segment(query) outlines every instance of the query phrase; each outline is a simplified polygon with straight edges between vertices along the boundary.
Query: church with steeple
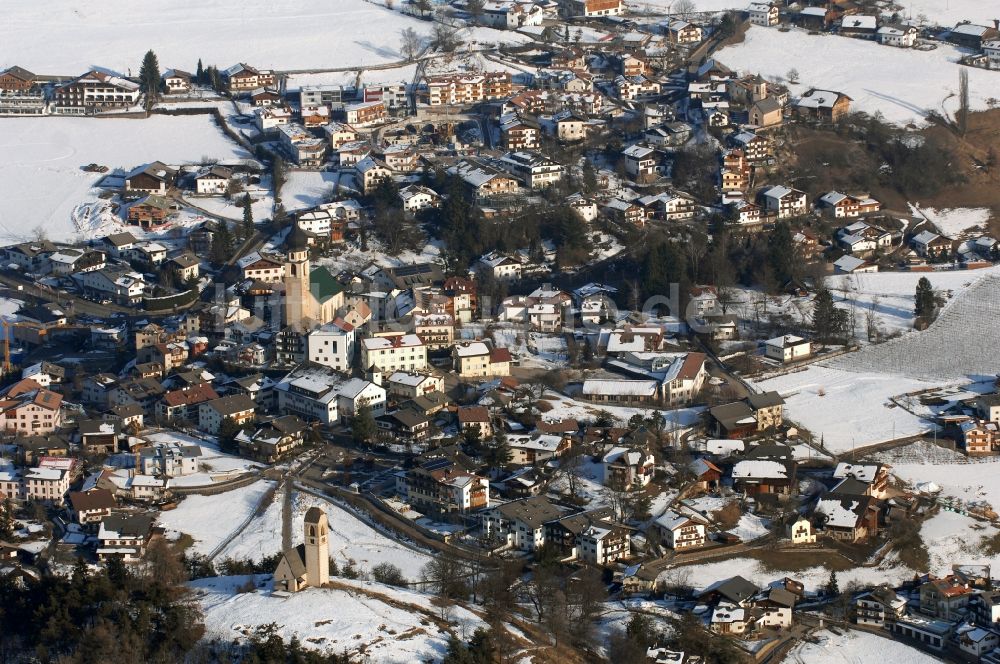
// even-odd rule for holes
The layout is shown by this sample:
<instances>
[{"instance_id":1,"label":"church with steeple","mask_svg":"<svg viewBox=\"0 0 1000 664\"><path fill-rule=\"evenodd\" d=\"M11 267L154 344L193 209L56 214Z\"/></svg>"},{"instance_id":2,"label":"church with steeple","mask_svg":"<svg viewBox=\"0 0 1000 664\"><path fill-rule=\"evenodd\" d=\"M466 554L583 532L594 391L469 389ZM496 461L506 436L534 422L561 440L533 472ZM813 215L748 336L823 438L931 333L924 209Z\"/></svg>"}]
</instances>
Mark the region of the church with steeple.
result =
<instances>
[{"instance_id":1,"label":"church with steeple","mask_svg":"<svg viewBox=\"0 0 1000 664\"><path fill-rule=\"evenodd\" d=\"M344 305L344 288L327 268L322 266L315 267L311 265L308 233L295 224L290 231L286 240L286 255L284 263L284 280L285 290L284 317L286 325L296 326L301 330L308 330L335 320L337 311Z\"/></svg>"},{"instance_id":2,"label":"church with steeple","mask_svg":"<svg viewBox=\"0 0 1000 664\"><path fill-rule=\"evenodd\" d=\"M329 527L326 513L318 507L312 507L306 512L304 522L304 543L293 548L284 550L274 573L274 589L279 591L296 592L308 587L321 587L329 582Z\"/></svg>"}]
</instances>

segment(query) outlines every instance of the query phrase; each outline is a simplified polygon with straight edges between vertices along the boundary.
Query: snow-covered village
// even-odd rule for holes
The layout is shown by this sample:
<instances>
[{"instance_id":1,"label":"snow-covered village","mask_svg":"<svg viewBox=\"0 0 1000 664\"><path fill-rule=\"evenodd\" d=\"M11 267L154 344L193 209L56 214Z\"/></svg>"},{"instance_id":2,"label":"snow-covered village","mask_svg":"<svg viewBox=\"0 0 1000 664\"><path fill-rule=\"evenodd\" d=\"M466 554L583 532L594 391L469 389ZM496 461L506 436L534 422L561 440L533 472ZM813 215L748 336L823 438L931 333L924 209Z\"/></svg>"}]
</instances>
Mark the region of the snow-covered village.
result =
<instances>
[{"instance_id":1,"label":"snow-covered village","mask_svg":"<svg viewBox=\"0 0 1000 664\"><path fill-rule=\"evenodd\" d=\"M13 663L370 664L863 664L1000 661L1000 0L314 0L142 3L52 1L5 6L0 46L0 661Z\"/></svg>"}]
</instances>

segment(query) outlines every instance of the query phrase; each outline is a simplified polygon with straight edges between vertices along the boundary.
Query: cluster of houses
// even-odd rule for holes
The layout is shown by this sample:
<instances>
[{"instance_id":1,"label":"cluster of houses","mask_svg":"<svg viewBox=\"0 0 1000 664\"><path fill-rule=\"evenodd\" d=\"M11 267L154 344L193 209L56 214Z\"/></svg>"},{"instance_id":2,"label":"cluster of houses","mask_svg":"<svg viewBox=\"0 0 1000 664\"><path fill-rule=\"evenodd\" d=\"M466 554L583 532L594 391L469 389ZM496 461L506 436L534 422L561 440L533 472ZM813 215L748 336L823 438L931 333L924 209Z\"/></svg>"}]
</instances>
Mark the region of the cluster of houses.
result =
<instances>
[{"instance_id":1,"label":"cluster of houses","mask_svg":"<svg viewBox=\"0 0 1000 664\"><path fill-rule=\"evenodd\" d=\"M952 566L952 573L939 577L924 575L901 587L879 586L855 597L853 609L854 620L860 626L872 629L883 629L897 638L914 643L929 651L991 664L1000 660L1000 599L988 565L957 564Z\"/></svg>"}]
</instances>

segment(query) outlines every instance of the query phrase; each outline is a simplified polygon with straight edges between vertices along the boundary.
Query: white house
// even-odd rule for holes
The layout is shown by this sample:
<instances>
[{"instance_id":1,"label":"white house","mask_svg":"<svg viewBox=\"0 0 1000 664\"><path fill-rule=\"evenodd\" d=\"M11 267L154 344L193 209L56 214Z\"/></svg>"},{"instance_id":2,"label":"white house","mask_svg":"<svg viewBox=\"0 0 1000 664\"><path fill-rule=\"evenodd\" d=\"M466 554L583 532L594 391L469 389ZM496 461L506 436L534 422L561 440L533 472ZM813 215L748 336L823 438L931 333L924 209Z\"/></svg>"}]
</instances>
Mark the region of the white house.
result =
<instances>
[{"instance_id":1,"label":"white house","mask_svg":"<svg viewBox=\"0 0 1000 664\"><path fill-rule=\"evenodd\" d=\"M706 541L706 525L703 520L668 509L653 522L660 534L662 545L675 550L683 550L703 546Z\"/></svg>"},{"instance_id":2,"label":"white house","mask_svg":"<svg viewBox=\"0 0 1000 664\"><path fill-rule=\"evenodd\" d=\"M200 195L223 195L227 192L232 176L232 171L226 167L218 166L213 166L201 172L195 177L196 189L196 193Z\"/></svg>"},{"instance_id":3,"label":"white house","mask_svg":"<svg viewBox=\"0 0 1000 664\"><path fill-rule=\"evenodd\" d=\"M495 251L484 255L478 259L475 270L489 272L497 281L515 281L520 279L522 275L523 264L518 258L510 256Z\"/></svg>"},{"instance_id":4,"label":"white house","mask_svg":"<svg viewBox=\"0 0 1000 664\"><path fill-rule=\"evenodd\" d=\"M440 204L441 198L434 190L420 185L410 185L399 190L399 197L403 204L403 209L408 212L414 212L421 209L432 207L436 207Z\"/></svg>"},{"instance_id":5,"label":"white house","mask_svg":"<svg viewBox=\"0 0 1000 664\"><path fill-rule=\"evenodd\" d=\"M811 343L810 341L794 335L784 335L784 336L773 338L765 341L765 357L783 362L789 362L803 359L811 355Z\"/></svg>"},{"instance_id":6,"label":"white house","mask_svg":"<svg viewBox=\"0 0 1000 664\"><path fill-rule=\"evenodd\" d=\"M987 59L988 64L991 69L1000 69L1000 40L992 40L983 43L983 51Z\"/></svg>"},{"instance_id":7,"label":"white house","mask_svg":"<svg viewBox=\"0 0 1000 664\"><path fill-rule=\"evenodd\" d=\"M777 5L769 3L754 2L750 4L747 10L749 19L752 24L767 27L773 26L778 24L780 19L780 13Z\"/></svg>"},{"instance_id":8,"label":"white house","mask_svg":"<svg viewBox=\"0 0 1000 664\"><path fill-rule=\"evenodd\" d=\"M332 323L319 327L310 332L306 338L306 356L308 360L340 371L349 372L353 365L356 347L356 331L353 325L338 319Z\"/></svg>"},{"instance_id":9,"label":"white house","mask_svg":"<svg viewBox=\"0 0 1000 664\"><path fill-rule=\"evenodd\" d=\"M423 341L415 334L394 333L383 336L378 336L362 339L361 351L362 369L366 371L373 368L385 373L396 371L417 371L427 368L427 349Z\"/></svg>"},{"instance_id":10,"label":"white house","mask_svg":"<svg viewBox=\"0 0 1000 664\"><path fill-rule=\"evenodd\" d=\"M807 196L805 192L779 185L766 187L761 193L765 208L769 212L777 213L778 218L782 219L807 213Z\"/></svg>"},{"instance_id":11,"label":"white house","mask_svg":"<svg viewBox=\"0 0 1000 664\"><path fill-rule=\"evenodd\" d=\"M792 525L790 531L790 538L793 544L814 544L816 541L816 534L811 522L802 515Z\"/></svg>"},{"instance_id":12,"label":"white house","mask_svg":"<svg viewBox=\"0 0 1000 664\"><path fill-rule=\"evenodd\" d=\"M897 26L889 25L885 25L877 29L877 39L880 44L904 48L909 48L915 46L918 31L913 25L901 25Z\"/></svg>"}]
</instances>

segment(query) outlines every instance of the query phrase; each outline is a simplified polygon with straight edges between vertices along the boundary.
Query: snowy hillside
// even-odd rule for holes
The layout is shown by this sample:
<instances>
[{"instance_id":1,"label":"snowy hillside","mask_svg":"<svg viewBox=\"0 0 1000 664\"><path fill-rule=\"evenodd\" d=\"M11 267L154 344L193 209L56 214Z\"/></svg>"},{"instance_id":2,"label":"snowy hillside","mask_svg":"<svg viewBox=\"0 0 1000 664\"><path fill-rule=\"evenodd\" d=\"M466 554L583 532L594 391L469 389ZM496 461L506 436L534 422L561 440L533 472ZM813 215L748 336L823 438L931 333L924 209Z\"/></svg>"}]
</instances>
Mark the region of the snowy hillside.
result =
<instances>
[{"instance_id":1,"label":"snowy hillside","mask_svg":"<svg viewBox=\"0 0 1000 664\"><path fill-rule=\"evenodd\" d=\"M30 239L33 227L42 226L51 240L73 240L93 229L79 228L74 223L74 211L79 204L97 201L97 192L92 189L103 176L82 171L81 166L94 162L108 167L129 170L136 166L156 160L175 165L201 161L202 157L221 159L249 157L248 153L226 137L207 116L153 116L145 120L72 118L0 118L0 132L5 137L0 143L0 178L4 183L5 194L0 203L0 240L9 243Z\"/></svg>"},{"instance_id":2,"label":"snowy hillside","mask_svg":"<svg viewBox=\"0 0 1000 664\"><path fill-rule=\"evenodd\" d=\"M842 92L853 98L851 109L870 113L881 112L890 123L921 122L928 111L953 113L957 106L960 49L943 43L934 50L925 52L882 46L874 42L831 35L817 36L798 30L786 32L771 28L751 27L742 43L725 48L717 53L717 60L741 72L759 73L766 78L787 84L786 75L792 67L799 72L799 84L788 84L793 96L803 93L812 87ZM986 108L986 100L997 95L1000 84L1000 72L966 67L968 72L971 107L975 110Z\"/></svg>"},{"instance_id":3,"label":"snowy hillside","mask_svg":"<svg viewBox=\"0 0 1000 664\"><path fill-rule=\"evenodd\" d=\"M430 24L362 0L239 0L219 0L209 3L181 0L155 5L115 0L97 3L81 3L70 0L56 0L46 3L45 12L52 20L39 23L36 3L9 3L0 26L0 41L4 46L0 68L16 63L36 72L66 75L77 74L94 65L136 74L143 54L150 48L158 53L161 66L194 71L198 59L224 68L241 61L263 68L302 69L313 67L367 66L400 60L398 33L409 26L423 35L429 32Z\"/></svg>"},{"instance_id":4,"label":"snowy hillside","mask_svg":"<svg viewBox=\"0 0 1000 664\"><path fill-rule=\"evenodd\" d=\"M436 620L442 611L433 605L429 596L397 588L335 580L348 587L334 589L312 588L284 597L271 595L267 577L257 577L265 587L257 592L238 592L237 588L246 582L247 577L215 577L195 581L190 584L203 611L207 636L227 640L237 639L251 633L259 626L275 623L278 631L287 641L297 635L304 647L331 653L366 654L374 662L390 664L436 660L444 654L448 635ZM448 609L450 627L461 635L468 635L484 623L476 615L459 606Z\"/></svg>"}]
</instances>

